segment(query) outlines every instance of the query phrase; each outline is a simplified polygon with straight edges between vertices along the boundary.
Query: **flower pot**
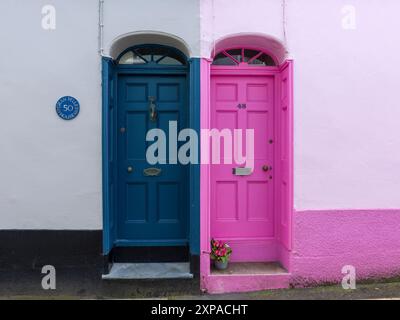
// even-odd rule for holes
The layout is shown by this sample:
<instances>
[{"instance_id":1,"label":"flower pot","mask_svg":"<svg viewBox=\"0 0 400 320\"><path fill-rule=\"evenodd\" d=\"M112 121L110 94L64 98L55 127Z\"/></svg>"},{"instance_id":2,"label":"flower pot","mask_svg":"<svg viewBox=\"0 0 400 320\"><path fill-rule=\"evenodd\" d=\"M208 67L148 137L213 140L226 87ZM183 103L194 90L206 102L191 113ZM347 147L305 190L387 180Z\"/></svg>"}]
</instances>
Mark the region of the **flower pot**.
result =
<instances>
[{"instance_id":1,"label":"flower pot","mask_svg":"<svg viewBox=\"0 0 400 320\"><path fill-rule=\"evenodd\" d=\"M228 261L226 261L224 262L215 260L214 263L215 268L219 270L223 270L227 269L228 265Z\"/></svg>"}]
</instances>

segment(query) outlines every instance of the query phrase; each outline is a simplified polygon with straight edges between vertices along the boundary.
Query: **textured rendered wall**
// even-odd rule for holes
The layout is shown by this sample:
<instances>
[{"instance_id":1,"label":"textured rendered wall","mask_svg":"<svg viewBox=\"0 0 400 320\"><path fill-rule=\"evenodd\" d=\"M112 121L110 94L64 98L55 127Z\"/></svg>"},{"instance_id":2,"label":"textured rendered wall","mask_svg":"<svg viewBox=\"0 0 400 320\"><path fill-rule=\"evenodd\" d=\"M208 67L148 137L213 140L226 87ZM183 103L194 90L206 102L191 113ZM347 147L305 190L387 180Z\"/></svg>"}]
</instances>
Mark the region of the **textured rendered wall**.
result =
<instances>
[{"instance_id":1,"label":"textured rendered wall","mask_svg":"<svg viewBox=\"0 0 400 320\"><path fill-rule=\"evenodd\" d=\"M400 210L365 210L343 211L338 210L334 211L306 211L296 213L295 218L294 230L295 234L292 258L292 284L299 286L304 286L316 283L327 282L340 282L343 276L342 271L342 266L351 265L355 267L357 279L398 276L400 272L400 242L399 238Z\"/></svg>"},{"instance_id":2,"label":"textured rendered wall","mask_svg":"<svg viewBox=\"0 0 400 320\"><path fill-rule=\"evenodd\" d=\"M400 9L399 1L352 1L356 14L356 29L344 30L339 22L342 16L341 10L348 1L329 0L324 2L312 1L288 1L287 19L288 33L288 46L296 62L295 85L295 206L298 211L294 215L293 283L300 286L309 283L340 281L342 277L341 268L345 265L353 265L356 269L357 279L400 275L400 210L400 200L398 196L400 172L396 167L400 161L400 139L398 121L398 102L396 96L400 66L400 58L397 54L399 43L392 40L400 26L400 22L396 17Z\"/></svg>"}]
</instances>

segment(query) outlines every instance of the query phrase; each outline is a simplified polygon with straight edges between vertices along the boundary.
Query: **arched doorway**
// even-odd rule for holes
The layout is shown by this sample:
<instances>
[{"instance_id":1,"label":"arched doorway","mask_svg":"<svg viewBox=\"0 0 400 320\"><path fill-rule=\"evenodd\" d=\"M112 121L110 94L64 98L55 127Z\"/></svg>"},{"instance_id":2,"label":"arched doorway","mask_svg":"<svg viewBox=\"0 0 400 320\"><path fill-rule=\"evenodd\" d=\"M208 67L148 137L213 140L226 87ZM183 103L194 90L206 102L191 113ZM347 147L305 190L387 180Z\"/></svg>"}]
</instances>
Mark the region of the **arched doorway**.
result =
<instances>
[{"instance_id":1,"label":"arched doorway","mask_svg":"<svg viewBox=\"0 0 400 320\"><path fill-rule=\"evenodd\" d=\"M284 50L260 36L239 36L221 40L217 43L209 61L203 61L202 76L204 86L202 90L209 98L202 106L202 128L216 129L220 132L227 129L231 131L242 130L244 145L253 145L254 153L246 155L254 158L250 165L237 162L233 155L228 155L228 161L221 156L221 164L209 164L202 171L203 186L202 191L202 253L210 253L210 242L212 238L226 242L230 245L233 251L231 258L231 269L224 275L210 267L209 254L203 254L201 259L202 288L210 292L244 291L248 288L258 290L276 287L284 287L288 285L290 268L290 254L292 243L292 228L291 224L293 207L292 202L293 175L292 162L292 61L283 58L281 54ZM254 137L251 143L244 136L246 130L252 130ZM221 139L219 143L226 143L226 139Z\"/></svg>"},{"instance_id":2,"label":"arched doorway","mask_svg":"<svg viewBox=\"0 0 400 320\"><path fill-rule=\"evenodd\" d=\"M129 47L118 54L115 59L103 59L103 190L104 224L104 254L106 258L106 273L110 262L188 262L198 249L193 238L197 227L193 206L196 181L196 168L191 165L183 165L171 158L171 151L178 149L183 142L176 139L176 134L181 130L192 126L196 119L193 87L191 79L195 71L193 61L181 51L171 46L155 44L141 44ZM160 156L160 149L156 152L159 161L155 164L149 161L147 153L149 146L154 144L158 140L149 138L148 134L152 129L156 129L167 137L165 147L167 158Z\"/></svg>"}]
</instances>

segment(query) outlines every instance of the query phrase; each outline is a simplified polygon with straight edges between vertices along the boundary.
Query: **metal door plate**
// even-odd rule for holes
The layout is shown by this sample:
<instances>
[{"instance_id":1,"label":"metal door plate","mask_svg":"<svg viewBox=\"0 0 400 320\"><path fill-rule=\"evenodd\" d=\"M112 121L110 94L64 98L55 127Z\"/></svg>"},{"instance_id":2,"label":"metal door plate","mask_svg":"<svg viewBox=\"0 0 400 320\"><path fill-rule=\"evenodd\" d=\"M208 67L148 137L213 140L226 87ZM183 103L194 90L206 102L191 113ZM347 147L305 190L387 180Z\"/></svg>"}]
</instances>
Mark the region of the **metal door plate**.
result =
<instances>
[{"instance_id":1,"label":"metal door plate","mask_svg":"<svg viewBox=\"0 0 400 320\"><path fill-rule=\"evenodd\" d=\"M242 167L236 167L238 168L233 168L233 174L237 176L246 176L251 174L252 172L252 168Z\"/></svg>"},{"instance_id":2,"label":"metal door plate","mask_svg":"<svg viewBox=\"0 0 400 320\"><path fill-rule=\"evenodd\" d=\"M159 176L161 174L162 170L158 168L147 168L143 170L143 172L144 176Z\"/></svg>"}]
</instances>

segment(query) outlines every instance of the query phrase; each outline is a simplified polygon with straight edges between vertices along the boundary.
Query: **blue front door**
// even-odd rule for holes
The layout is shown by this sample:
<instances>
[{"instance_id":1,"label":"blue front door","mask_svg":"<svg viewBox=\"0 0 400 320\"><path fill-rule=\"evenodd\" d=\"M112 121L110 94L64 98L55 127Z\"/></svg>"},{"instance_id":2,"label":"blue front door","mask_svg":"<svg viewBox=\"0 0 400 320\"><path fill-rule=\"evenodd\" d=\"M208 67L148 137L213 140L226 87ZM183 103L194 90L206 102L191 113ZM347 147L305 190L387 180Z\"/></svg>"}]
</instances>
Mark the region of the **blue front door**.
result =
<instances>
[{"instance_id":1,"label":"blue front door","mask_svg":"<svg viewBox=\"0 0 400 320\"><path fill-rule=\"evenodd\" d=\"M117 81L117 153L118 162L117 205L117 244L122 245L158 246L181 245L187 244L189 206L188 202L189 178L189 167L179 164L169 164L169 158L166 159L167 164L149 164L146 158L147 148L155 142L146 142L146 134L151 129L158 128L163 130L168 138L169 132L169 122L177 121L178 131L188 127L188 117L189 109L187 98L186 75L129 75L119 74ZM169 140L166 147L168 156Z\"/></svg>"}]
</instances>

